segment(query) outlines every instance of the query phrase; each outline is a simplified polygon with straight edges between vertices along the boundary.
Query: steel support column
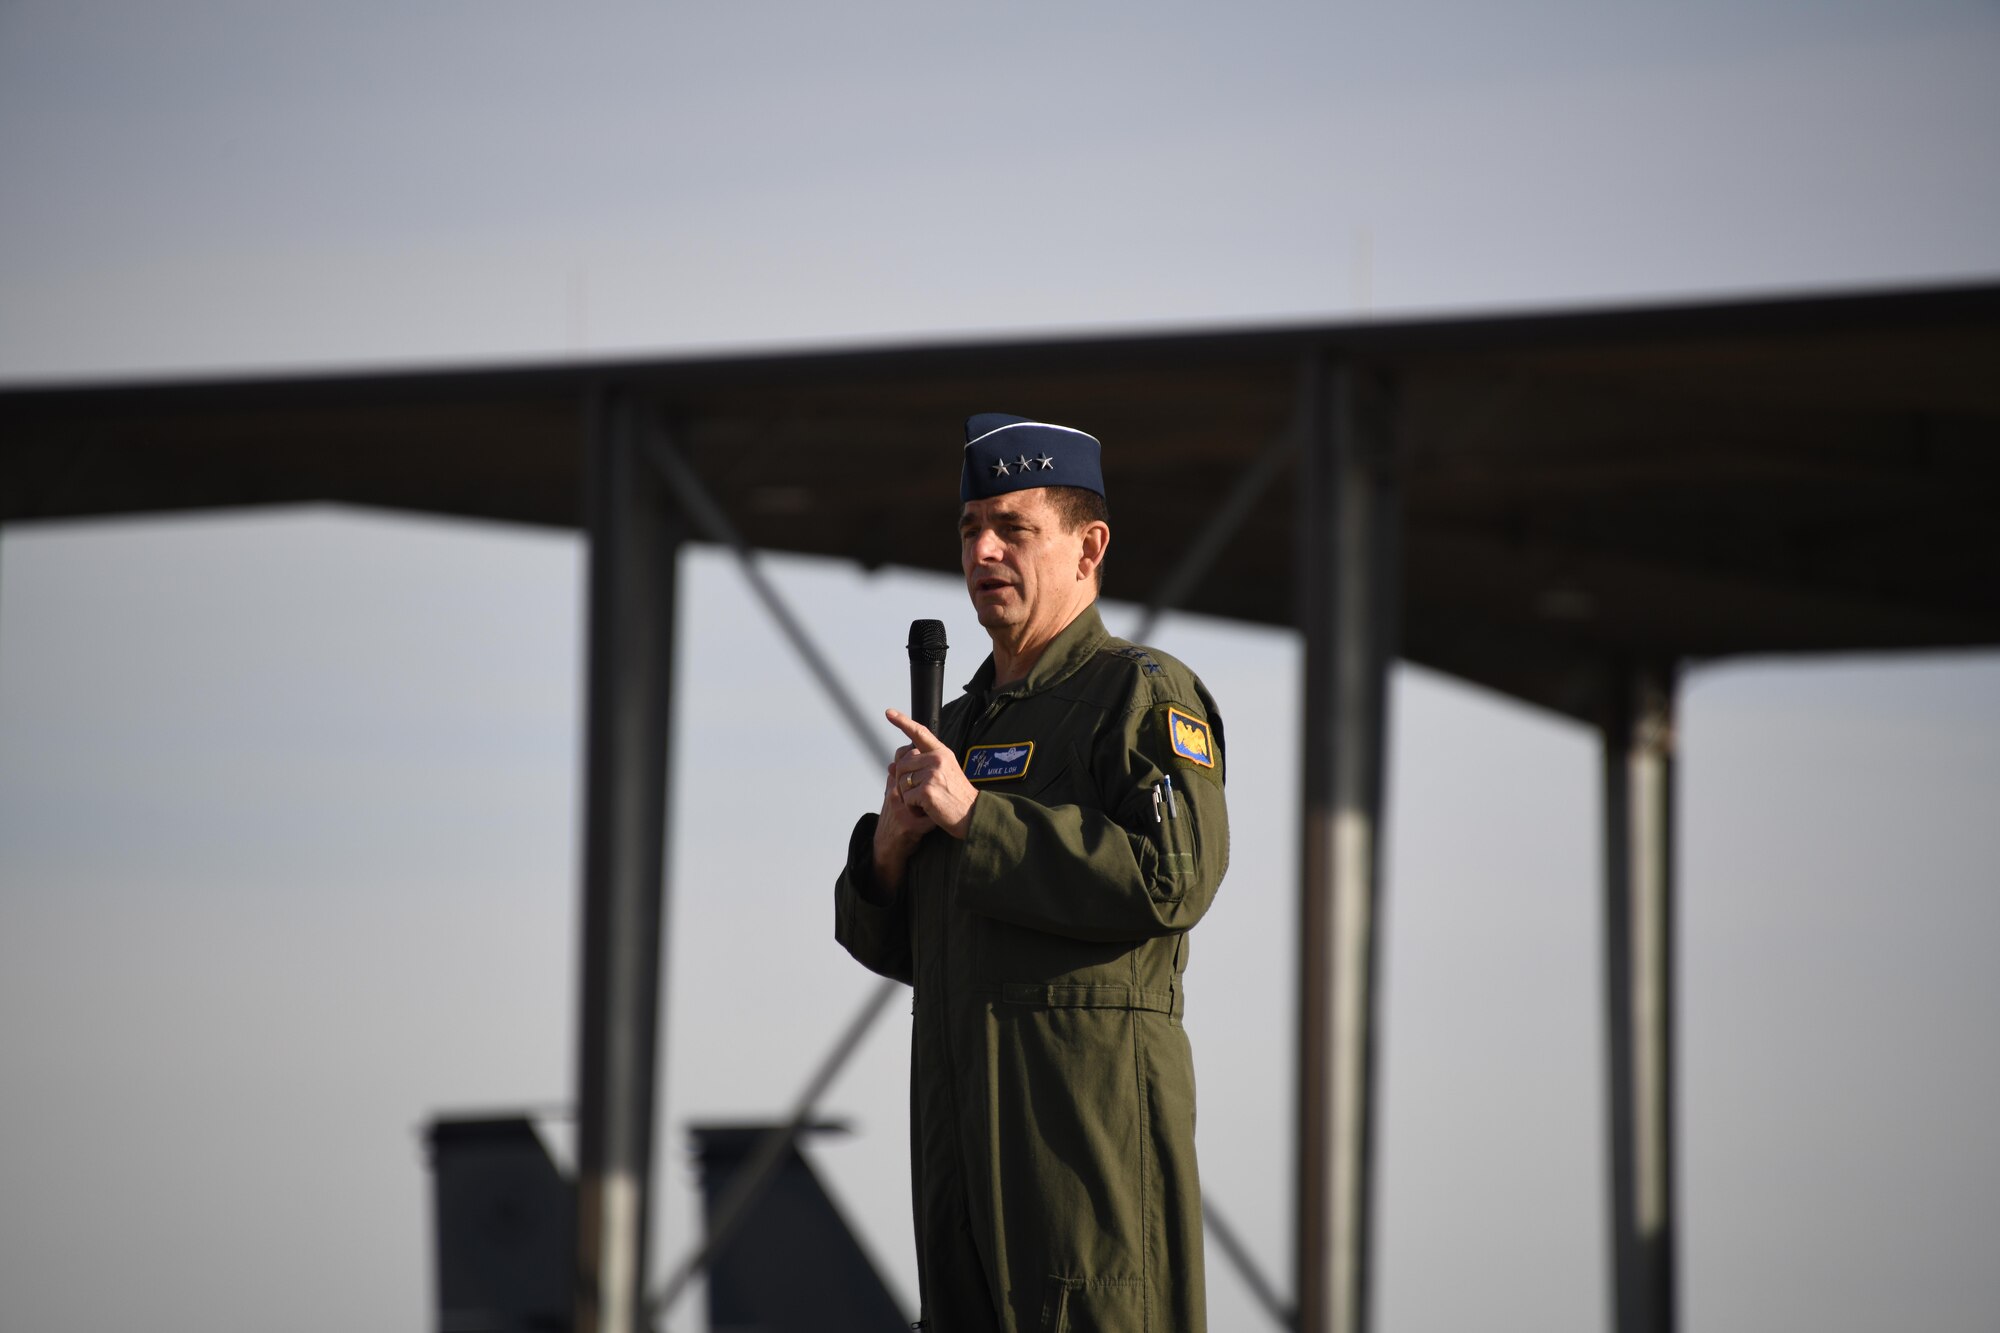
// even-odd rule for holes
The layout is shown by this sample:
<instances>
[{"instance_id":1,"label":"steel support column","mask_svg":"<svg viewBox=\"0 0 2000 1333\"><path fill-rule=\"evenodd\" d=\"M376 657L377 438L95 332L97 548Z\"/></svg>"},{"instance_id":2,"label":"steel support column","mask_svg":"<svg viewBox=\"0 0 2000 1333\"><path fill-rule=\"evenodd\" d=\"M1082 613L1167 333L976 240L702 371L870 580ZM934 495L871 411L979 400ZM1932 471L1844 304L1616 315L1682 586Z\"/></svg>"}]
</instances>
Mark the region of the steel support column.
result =
<instances>
[{"instance_id":1,"label":"steel support column","mask_svg":"<svg viewBox=\"0 0 2000 1333\"><path fill-rule=\"evenodd\" d=\"M1651 666L1621 671L1612 682L1604 748L1606 978L1614 1328L1620 1333L1670 1333L1676 1326L1676 1237L1674 1169L1673 946L1673 812L1675 683L1672 668Z\"/></svg>"},{"instance_id":2,"label":"steel support column","mask_svg":"<svg viewBox=\"0 0 2000 1333\"><path fill-rule=\"evenodd\" d=\"M1380 834L1384 826L1388 688L1398 621L1400 508L1394 469L1388 394L1374 377L1350 365L1316 361L1307 368L1298 578L1304 634L1297 1163L1295 1256L1299 1333L1363 1333L1369 1321L1372 1123Z\"/></svg>"},{"instance_id":3,"label":"steel support column","mask_svg":"<svg viewBox=\"0 0 2000 1333\"><path fill-rule=\"evenodd\" d=\"M667 780L676 561L682 521L648 455L649 407L625 392L605 388L590 403L586 515L589 549L578 1114L578 1206L575 1333L635 1333L649 1324L644 1305L664 904Z\"/></svg>"}]
</instances>

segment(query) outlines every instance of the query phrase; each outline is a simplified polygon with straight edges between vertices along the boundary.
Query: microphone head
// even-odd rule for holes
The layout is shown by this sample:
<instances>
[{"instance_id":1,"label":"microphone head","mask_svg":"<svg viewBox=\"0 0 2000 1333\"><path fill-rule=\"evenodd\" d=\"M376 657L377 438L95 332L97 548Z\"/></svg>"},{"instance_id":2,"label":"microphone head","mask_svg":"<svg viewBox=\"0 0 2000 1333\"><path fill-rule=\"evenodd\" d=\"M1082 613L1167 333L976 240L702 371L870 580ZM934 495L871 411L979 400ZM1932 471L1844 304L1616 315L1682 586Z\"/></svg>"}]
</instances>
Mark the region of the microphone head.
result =
<instances>
[{"instance_id":1,"label":"microphone head","mask_svg":"<svg viewBox=\"0 0 2000 1333\"><path fill-rule=\"evenodd\" d=\"M945 628L941 621L933 619L912 620L909 633L908 650L911 662L942 663L946 660L947 646Z\"/></svg>"}]
</instances>

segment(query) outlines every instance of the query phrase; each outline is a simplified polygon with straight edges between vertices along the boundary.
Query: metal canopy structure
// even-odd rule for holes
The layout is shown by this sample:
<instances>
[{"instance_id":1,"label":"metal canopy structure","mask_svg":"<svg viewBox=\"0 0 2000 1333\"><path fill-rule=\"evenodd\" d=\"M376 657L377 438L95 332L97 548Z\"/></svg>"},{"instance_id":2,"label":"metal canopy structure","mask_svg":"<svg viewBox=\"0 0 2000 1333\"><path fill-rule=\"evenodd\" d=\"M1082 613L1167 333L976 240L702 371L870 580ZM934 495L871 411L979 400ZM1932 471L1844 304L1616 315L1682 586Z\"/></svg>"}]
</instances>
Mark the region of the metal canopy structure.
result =
<instances>
[{"instance_id":1,"label":"metal canopy structure","mask_svg":"<svg viewBox=\"0 0 2000 1333\"><path fill-rule=\"evenodd\" d=\"M1394 459L1404 510L1403 647L1410 659L1595 723L1604 703L1590 669L1608 655L1688 656L1989 643L2000 605L1991 556L1995 416L2000 414L2000 287L1583 314L1024 341L431 373L388 373L0 391L0 522L229 505L329 501L582 527L587 394L609 382L655 402L674 421L678 446L755 547L950 571L948 461L964 414L997 403L1090 425L1103 439L1118 528L1110 576L1119 595L1148 597L1241 474L1299 419L1301 364L1315 356L1367 368L1394 382ZM1298 623L1290 487L1272 486L1183 607L1276 625Z\"/></svg>"},{"instance_id":2,"label":"metal canopy structure","mask_svg":"<svg viewBox=\"0 0 2000 1333\"><path fill-rule=\"evenodd\" d=\"M592 545L583 933L579 1330L638 1327L650 1160L674 552L688 534L695 493L754 547L952 571L952 457L965 414L998 408L1086 426L1102 438L1117 539L1108 571L1115 593L1224 617L1300 627L1304 643L1296 1326L1307 1333L1367 1328L1375 933L1389 667L1399 655L1603 729L1607 1011L1615 1320L1624 1331L1675 1327L1672 922L1673 719L1676 676L1688 663L1730 654L1993 645L2000 630L2000 286L1581 313L982 342L508 368L0 391L0 523L205 507L330 501L583 528Z\"/></svg>"}]
</instances>

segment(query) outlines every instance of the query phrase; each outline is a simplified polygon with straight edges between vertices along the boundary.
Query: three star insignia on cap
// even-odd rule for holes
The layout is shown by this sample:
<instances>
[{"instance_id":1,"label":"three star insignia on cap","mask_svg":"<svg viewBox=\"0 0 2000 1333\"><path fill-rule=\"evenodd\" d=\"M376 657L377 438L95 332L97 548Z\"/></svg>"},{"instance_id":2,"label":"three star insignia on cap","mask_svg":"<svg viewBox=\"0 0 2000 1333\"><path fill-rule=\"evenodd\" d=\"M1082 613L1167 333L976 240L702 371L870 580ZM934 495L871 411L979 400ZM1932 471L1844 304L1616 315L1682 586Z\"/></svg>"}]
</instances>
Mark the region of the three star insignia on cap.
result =
<instances>
[{"instance_id":1,"label":"three star insignia on cap","mask_svg":"<svg viewBox=\"0 0 2000 1333\"><path fill-rule=\"evenodd\" d=\"M996 477L1010 476L1014 471L1027 472L1034 470L1054 470L1056 460L1045 452L1036 458L1023 454L1011 461L1003 459L997 460L992 464L992 474Z\"/></svg>"},{"instance_id":2,"label":"three star insignia on cap","mask_svg":"<svg viewBox=\"0 0 2000 1333\"><path fill-rule=\"evenodd\" d=\"M1023 454L1013 461L1003 459L997 460L992 464L992 474L997 477L1010 476L1014 471L1027 472L1037 469L1044 470L1054 470L1056 460L1045 452L1036 458Z\"/></svg>"}]
</instances>

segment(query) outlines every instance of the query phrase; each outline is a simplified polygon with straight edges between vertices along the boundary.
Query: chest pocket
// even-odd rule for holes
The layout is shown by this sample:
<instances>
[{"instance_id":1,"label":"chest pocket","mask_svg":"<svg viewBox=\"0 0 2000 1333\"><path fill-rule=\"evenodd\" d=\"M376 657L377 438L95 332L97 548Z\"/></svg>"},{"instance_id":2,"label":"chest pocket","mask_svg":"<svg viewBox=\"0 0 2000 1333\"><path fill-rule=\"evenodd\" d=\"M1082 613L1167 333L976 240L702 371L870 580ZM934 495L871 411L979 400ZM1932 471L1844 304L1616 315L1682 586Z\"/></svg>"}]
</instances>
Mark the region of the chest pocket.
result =
<instances>
[{"instance_id":1,"label":"chest pocket","mask_svg":"<svg viewBox=\"0 0 2000 1333\"><path fill-rule=\"evenodd\" d=\"M976 789L1030 798L1041 804L1094 803L1094 795L1089 782L1087 766L1072 746L1058 742L1022 740L994 742L982 741L965 749L961 766Z\"/></svg>"}]
</instances>

